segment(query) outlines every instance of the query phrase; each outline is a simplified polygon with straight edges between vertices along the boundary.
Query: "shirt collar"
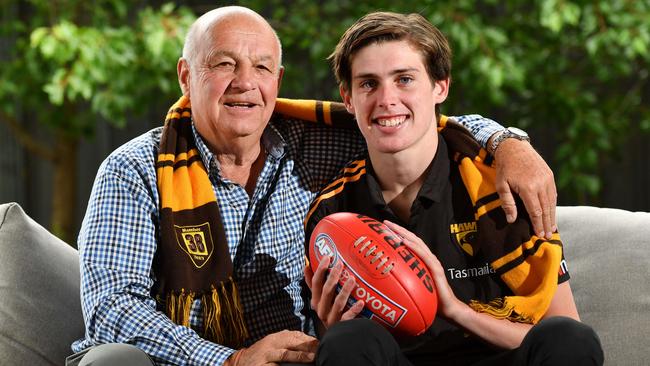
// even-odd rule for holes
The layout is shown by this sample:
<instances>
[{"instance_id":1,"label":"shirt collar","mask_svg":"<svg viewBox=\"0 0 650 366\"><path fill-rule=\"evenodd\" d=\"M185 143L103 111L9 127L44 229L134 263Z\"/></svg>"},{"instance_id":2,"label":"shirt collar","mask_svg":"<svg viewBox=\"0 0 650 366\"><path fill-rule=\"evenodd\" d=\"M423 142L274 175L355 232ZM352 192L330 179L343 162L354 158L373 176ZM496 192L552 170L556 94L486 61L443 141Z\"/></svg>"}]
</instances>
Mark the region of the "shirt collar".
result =
<instances>
[{"instance_id":1,"label":"shirt collar","mask_svg":"<svg viewBox=\"0 0 650 366\"><path fill-rule=\"evenodd\" d=\"M438 133L438 144L436 153L428 168L428 172L422 187L421 187L416 199L426 199L431 201L440 202L445 188L449 181L450 167L450 162L447 145L443 137ZM369 157L366 157L366 168L368 180L368 187L370 191L370 195L373 205L382 206L386 205L382 193L380 186L377 180Z\"/></svg>"},{"instance_id":2,"label":"shirt collar","mask_svg":"<svg viewBox=\"0 0 650 366\"><path fill-rule=\"evenodd\" d=\"M383 197L383 194L379 182L378 182L369 156L366 156L366 174L368 185L370 199L373 206L380 208L386 206L386 203Z\"/></svg>"},{"instance_id":3,"label":"shirt collar","mask_svg":"<svg viewBox=\"0 0 650 366\"><path fill-rule=\"evenodd\" d=\"M269 157L273 157L275 159L279 159L284 156L286 143L276 128L269 124L268 124L264 131L261 139L262 141L262 145L268 153ZM209 171L214 168L219 170L219 163L214 154L210 150L202 137L198 132L193 121L192 122L192 132L194 136L195 142L203 163L207 170Z\"/></svg>"},{"instance_id":4,"label":"shirt collar","mask_svg":"<svg viewBox=\"0 0 650 366\"><path fill-rule=\"evenodd\" d=\"M218 164L214 155L209 149L203 139L198 132L195 127L194 121L192 119L192 131L196 145L204 165L208 171L211 169L213 162L217 164L216 166L218 167Z\"/></svg>"},{"instance_id":5,"label":"shirt collar","mask_svg":"<svg viewBox=\"0 0 650 366\"><path fill-rule=\"evenodd\" d=\"M442 135L438 134L438 144L436 153L428 169L428 174L418 194L418 198L422 198L437 202L440 202L445 188L449 182L450 166L450 159L448 153L448 147Z\"/></svg>"},{"instance_id":6,"label":"shirt collar","mask_svg":"<svg viewBox=\"0 0 650 366\"><path fill-rule=\"evenodd\" d=\"M286 143L283 137L272 123L269 123L265 129L262 136L262 143L268 154L276 159L280 159L285 155L286 149Z\"/></svg>"}]
</instances>

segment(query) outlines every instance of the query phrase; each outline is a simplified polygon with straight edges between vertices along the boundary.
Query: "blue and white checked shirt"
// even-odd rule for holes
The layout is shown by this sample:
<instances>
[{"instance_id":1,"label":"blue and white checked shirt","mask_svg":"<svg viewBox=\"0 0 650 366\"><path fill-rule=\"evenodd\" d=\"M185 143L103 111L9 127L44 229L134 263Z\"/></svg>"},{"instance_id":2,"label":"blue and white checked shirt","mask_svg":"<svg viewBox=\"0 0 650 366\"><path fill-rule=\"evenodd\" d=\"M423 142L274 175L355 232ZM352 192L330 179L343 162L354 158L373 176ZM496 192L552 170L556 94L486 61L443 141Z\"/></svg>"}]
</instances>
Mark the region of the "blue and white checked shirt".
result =
<instances>
[{"instance_id":1,"label":"blue and white checked shirt","mask_svg":"<svg viewBox=\"0 0 650 366\"><path fill-rule=\"evenodd\" d=\"M72 350L77 352L94 345L105 343L130 343L144 350L159 365L221 365L235 350L201 339L193 329L174 324L162 313L157 311L150 291L156 278L151 266L158 242L159 204L155 166L162 128L157 128L136 138L117 149L100 165L78 240L81 272L81 297L86 329L85 337L73 343ZM324 183L336 173L340 167L363 148L363 141L359 133L327 127L319 127L296 121L273 120L264 132L263 140L268 156L252 197L240 186L220 176L218 161L195 130L196 142L217 198L237 278L247 326L250 334L247 346L271 333L286 329L300 330L304 322L301 312L304 304L300 294L300 282L303 276L304 258L304 241L303 220L310 202ZM455 118L470 129L484 147L492 133L504 128L495 122L476 115ZM193 304L190 323L194 329L201 330L202 314L198 301Z\"/></svg>"}]
</instances>

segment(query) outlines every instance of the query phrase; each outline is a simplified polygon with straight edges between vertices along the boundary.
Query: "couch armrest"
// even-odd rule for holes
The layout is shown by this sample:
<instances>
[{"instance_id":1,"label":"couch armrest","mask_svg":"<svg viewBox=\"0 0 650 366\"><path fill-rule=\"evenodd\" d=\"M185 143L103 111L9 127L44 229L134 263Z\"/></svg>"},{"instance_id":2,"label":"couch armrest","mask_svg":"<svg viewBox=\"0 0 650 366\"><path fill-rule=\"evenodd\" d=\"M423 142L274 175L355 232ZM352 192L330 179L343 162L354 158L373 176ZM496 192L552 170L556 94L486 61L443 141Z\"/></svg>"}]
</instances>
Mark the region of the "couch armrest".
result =
<instances>
[{"instance_id":1,"label":"couch armrest","mask_svg":"<svg viewBox=\"0 0 650 366\"><path fill-rule=\"evenodd\" d=\"M576 207L558 207L557 215L560 234L564 244L565 255L571 277L571 285L582 321L594 327L601 339L605 353L605 365L640 365L647 364L650 353L648 349L648 329L650 329L650 213L583 206Z\"/></svg>"},{"instance_id":2,"label":"couch armrest","mask_svg":"<svg viewBox=\"0 0 650 366\"><path fill-rule=\"evenodd\" d=\"M63 365L66 356L72 353L70 347L71 341L83 337L84 329L79 297L79 268L77 251L54 236L24 213L21 207L15 203L0 204L0 300L0 314L3 318L0 322L0 361L13 365Z\"/></svg>"}]
</instances>

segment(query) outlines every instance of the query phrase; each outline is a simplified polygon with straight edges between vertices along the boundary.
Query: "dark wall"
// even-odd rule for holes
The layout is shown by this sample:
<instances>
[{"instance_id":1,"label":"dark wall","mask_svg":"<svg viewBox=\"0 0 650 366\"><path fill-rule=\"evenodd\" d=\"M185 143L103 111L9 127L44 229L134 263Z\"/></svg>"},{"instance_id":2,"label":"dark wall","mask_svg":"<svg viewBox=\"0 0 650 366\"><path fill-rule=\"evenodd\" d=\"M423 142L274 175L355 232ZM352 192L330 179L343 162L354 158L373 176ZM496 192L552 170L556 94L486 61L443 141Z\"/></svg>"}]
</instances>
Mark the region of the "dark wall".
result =
<instances>
[{"instance_id":1,"label":"dark wall","mask_svg":"<svg viewBox=\"0 0 650 366\"><path fill-rule=\"evenodd\" d=\"M6 126L0 122L0 203L11 202L18 202L30 216L45 227L49 227L51 212L52 178L52 168L48 162L27 153L17 142ZM76 232L81 224L97 169L106 156L117 147L129 140L153 128L162 124L166 110L156 113L151 113L151 116L132 121L122 130L113 128L102 122L98 123L96 137L81 141L79 152L79 158L77 162L78 172L78 183L76 215ZM42 134L41 127L34 126L29 130Z\"/></svg>"}]
</instances>

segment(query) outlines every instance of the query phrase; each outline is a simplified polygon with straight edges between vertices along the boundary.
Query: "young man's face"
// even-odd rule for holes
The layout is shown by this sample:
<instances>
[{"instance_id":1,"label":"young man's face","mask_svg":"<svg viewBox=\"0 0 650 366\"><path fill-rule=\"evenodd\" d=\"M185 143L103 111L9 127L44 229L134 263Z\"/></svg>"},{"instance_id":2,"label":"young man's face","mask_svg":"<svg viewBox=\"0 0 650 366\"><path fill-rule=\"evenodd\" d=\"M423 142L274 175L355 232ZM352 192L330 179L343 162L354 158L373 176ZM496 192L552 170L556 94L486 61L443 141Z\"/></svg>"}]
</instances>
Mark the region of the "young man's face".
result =
<instances>
[{"instance_id":1,"label":"young man's face","mask_svg":"<svg viewBox=\"0 0 650 366\"><path fill-rule=\"evenodd\" d=\"M435 105L444 101L447 95L449 79L432 84L423 61L423 55L406 41L388 41L371 44L357 51L351 61L351 81L349 90L341 89L341 94L348 111L354 114L360 129L365 138L370 151L392 154L407 150L431 149L431 144L437 142L435 110Z\"/></svg>"}]
</instances>

